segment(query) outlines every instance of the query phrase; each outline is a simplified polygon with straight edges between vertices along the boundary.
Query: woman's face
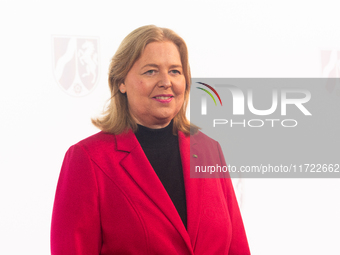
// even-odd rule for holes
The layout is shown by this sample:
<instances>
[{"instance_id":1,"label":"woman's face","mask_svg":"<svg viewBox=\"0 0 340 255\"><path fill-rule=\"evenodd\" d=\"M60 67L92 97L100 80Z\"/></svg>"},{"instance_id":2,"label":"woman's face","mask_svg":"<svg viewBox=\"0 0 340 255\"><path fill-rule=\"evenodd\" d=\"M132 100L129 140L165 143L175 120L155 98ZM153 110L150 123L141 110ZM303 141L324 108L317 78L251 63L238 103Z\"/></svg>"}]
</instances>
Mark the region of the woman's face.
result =
<instances>
[{"instance_id":1,"label":"woman's face","mask_svg":"<svg viewBox=\"0 0 340 255\"><path fill-rule=\"evenodd\" d=\"M128 73L124 82L119 87L120 91L127 94L129 112L138 124L151 128L161 128L167 126L180 110L184 101L184 95L186 87L186 83L179 52L175 44L166 40L165 42L154 42L150 43L146 46L142 55L134 64Z\"/></svg>"}]
</instances>

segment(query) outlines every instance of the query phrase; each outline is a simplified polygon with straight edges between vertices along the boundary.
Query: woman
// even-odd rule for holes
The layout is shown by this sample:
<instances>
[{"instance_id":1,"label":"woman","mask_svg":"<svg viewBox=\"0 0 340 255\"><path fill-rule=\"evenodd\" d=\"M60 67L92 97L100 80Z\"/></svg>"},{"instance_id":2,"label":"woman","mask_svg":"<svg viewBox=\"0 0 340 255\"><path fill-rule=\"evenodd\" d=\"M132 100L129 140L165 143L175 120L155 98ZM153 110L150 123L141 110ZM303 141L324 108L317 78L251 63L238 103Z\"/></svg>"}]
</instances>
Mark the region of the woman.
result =
<instances>
[{"instance_id":1,"label":"woman","mask_svg":"<svg viewBox=\"0 0 340 255\"><path fill-rule=\"evenodd\" d=\"M191 135L192 151L200 164L209 164L213 162L226 165L220 147L217 142L200 133L197 128L189 123L185 116L190 87L190 73L186 43L171 30L154 26L144 26L135 30L124 39L111 62L109 76L109 84L112 96L109 107L102 118L92 121L102 131L72 146L66 154L59 178L52 217L51 244L52 254L164 254L250 254L241 217L230 179L190 179L190 132L195 135Z\"/></svg>"}]
</instances>

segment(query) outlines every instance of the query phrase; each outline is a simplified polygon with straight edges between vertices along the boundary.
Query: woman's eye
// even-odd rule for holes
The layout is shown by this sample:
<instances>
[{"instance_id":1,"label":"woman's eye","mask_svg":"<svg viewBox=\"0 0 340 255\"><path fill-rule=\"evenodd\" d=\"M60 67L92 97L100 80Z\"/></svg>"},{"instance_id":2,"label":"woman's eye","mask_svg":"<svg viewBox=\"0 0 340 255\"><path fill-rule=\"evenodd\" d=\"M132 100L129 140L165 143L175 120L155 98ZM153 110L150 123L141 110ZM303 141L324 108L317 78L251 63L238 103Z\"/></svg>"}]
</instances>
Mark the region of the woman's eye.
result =
<instances>
[{"instance_id":1,"label":"woman's eye","mask_svg":"<svg viewBox=\"0 0 340 255\"><path fill-rule=\"evenodd\" d=\"M174 74L180 74L182 73L178 70L171 70L170 72Z\"/></svg>"},{"instance_id":2,"label":"woman's eye","mask_svg":"<svg viewBox=\"0 0 340 255\"><path fill-rule=\"evenodd\" d=\"M150 75L154 74L156 71L157 70L149 70L145 72L145 74Z\"/></svg>"}]
</instances>

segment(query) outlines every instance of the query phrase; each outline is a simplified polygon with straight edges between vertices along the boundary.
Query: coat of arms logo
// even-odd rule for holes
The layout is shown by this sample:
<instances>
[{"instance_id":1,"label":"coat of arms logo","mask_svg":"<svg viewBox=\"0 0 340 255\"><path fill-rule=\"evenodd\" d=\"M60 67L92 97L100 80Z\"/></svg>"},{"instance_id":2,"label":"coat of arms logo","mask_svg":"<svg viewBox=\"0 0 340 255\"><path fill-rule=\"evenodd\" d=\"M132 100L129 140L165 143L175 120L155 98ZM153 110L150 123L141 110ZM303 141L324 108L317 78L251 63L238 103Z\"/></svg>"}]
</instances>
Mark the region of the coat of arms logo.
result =
<instances>
[{"instance_id":1,"label":"coat of arms logo","mask_svg":"<svg viewBox=\"0 0 340 255\"><path fill-rule=\"evenodd\" d=\"M69 94L75 96L84 96L91 92L97 83L99 70L98 51L98 39L89 37L63 36L53 36L53 65L54 75L58 84Z\"/></svg>"},{"instance_id":2,"label":"coat of arms logo","mask_svg":"<svg viewBox=\"0 0 340 255\"><path fill-rule=\"evenodd\" d=\"M322 77L325 78L338 78L336 79L329 79L327 80L326 89L331 93L335 93L335 95L340 96L340 50L321 50L321 61Z\"/></svg>"}]
</instances>

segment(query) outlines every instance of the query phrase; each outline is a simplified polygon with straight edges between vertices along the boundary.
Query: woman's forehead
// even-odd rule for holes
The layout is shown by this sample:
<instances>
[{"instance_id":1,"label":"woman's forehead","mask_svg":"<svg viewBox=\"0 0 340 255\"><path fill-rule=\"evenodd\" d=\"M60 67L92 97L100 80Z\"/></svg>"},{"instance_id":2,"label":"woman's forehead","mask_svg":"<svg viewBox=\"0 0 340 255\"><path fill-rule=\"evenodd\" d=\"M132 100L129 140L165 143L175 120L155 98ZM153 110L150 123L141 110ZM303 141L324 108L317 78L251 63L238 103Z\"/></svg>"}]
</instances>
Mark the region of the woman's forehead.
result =
<instances>
[{"instance_id":1,"label":"woman's forehead","mask_svg":"<svg viewBox=\"0 0 340 255\"><path fill-rule=\"evenodd\" d=\"M180 66L182 65L181 61L181 57L177 47L174 43L169 41L164 41L166 42L154 42L147 44L142 54L138 60L135 62L142 67L146 65L155 65L166 64L176 66Z\"/></svg>"}]
</instances>

